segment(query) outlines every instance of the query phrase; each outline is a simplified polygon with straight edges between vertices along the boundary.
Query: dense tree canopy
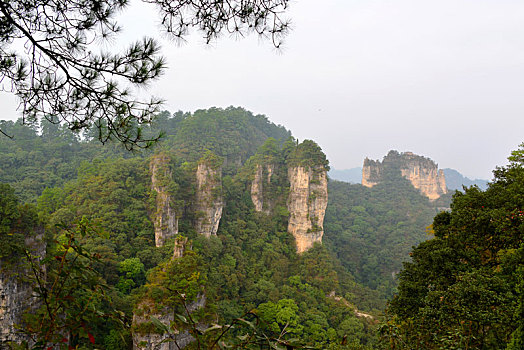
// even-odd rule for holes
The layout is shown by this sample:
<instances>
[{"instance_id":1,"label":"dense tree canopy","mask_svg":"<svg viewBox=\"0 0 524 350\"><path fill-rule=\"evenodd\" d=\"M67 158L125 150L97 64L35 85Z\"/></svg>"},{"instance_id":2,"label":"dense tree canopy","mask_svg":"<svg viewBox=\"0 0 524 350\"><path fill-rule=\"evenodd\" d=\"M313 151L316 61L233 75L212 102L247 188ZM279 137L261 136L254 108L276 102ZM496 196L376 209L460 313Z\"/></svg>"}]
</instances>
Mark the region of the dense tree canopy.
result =
<instances>
[{"instance_id":1,"label":"dense tree canopy","mask_svg":"<svg viewBox=\"0 0 524 350\"><path fill-rule=\"evenodd\" d=\"M375 320L356 316L355 294L359 294L358 300L364 300L366 291L323 246L316 246L305 254L297 256L294 238L287 232L288 213L286 206L289 185L287 166L313 166L319 169L328 165L325 156L313 141L296 142L287 130L268 121L265 116L253 114L241 108L213 108L192 113L161 113L150 131L166 128L166 136L155 149L133 153L78 137L67 128L49 124L41 132L20 122L2 122L15 136L14 140L0 138L0 146L5 152L0 153L0 178L10 183L0 187L0 206L7 217L2 227L7 243L13 242L15 232L20 232L23 217L40 218L45 225L50 244L45 265L51 277L61 280L59 256L69 263L76 256L74 251L69 255L59 247L69 244L67 233L74 233L76 247L97 259L80 261L81 265L71 266L72 276L88 267L92 273L82 275L107 289L111 304L123 317L124 327L117 322L90 322L86 330L71 319L57 319L41 310L38 315L49 321L50 341L55 341L56 327L70 327L75 331L71 343L88 348L125 349L131 342L130 331L151 331L157 328L147 323L132 330L128 327L133 316L144 303L152 303L160 310L169 307L183 315L183 304L192 302L205 291L205 308L191 316L195 322L215 322L220 325L237 324L222 340L234 345L249 332L251 341L257 342L264 338L266 345L290 343L322 349L368 348L374 341ZM155 247L152 214L156 212L155 192L151 188L150 157L154 151L162 152L168 160L165 182L178 218L179 237L187 238L185 256L172 261L174 240L169 238L163 247ZM196 233L193 222L199 213L194 210L196 184L195 174L198 163L203 158L222 167L222 194L225 203L217 235L208 239ZM271 214L256 212L250 196L250 188L256 166L274 164L273 173L264 190ZM76 300L70 300L68 294L52 294L62 299L54 306L72 308L71 317L86 298L99 292L97 288L70 294ZM77 234L78 223L87 218L98 234L86 235ZM247 321L256 323L255 334L247 323L242 327L237 322L247 314ZM201 342L215 341L219 327ZM38 319L31 318L32 333L39 330ZM92 305L104 312L111 311L104 303ZM181 321L172 332L192 325ZM75 279L66 281L69 287L84 281ZM35 202L37 207L25 206L20 202ZM31 209L28 216L23 213L24 207ZM21 245L26 235L19 235Z\"/></svg>"},{"instance_id":2,"label":"dense tree canopy","mask_svg":"<svg viewBox=\"0 0 524 350\"><path fill-rule=\"evenodd\" d=\"M450 212L443 212L435 217L433 227L435 238L420 245L412 251L413 262L405 263L404 269L401 273L398 295L392 300L388 311L391 317L383 329L390 347L401 349L423 348L428 349L456 348L495 349L521 349L523 345L523 293L524 247L524 166L521 148L510 156L510 165L494 171L495 178L484 193L476 187L467 188L465 193L457 192L454 196Z\"/></svg>"},{"instance_id":3,"label":"dense tree canopy","mask_svg":"<svg viewBox=\"0 0 524 350\"><path fill-rule=\"evenodd\" d=\"M42 194L45 188L60 187L66 182L76 178L77 172L85 170L80 166L84 162L91 162L95 159L116 158L142 158L150 156L154 150L149 149L138 152L128 152L117 143L102 145L95 139L87 138L82 139L63 125L44 123L41 131L35 126L24 125L23 119L15 121L0 121L0 128L14 138L0 137L0 180L13 186L16 194L22 202L35 202L37 197ZM147 129L147 135L155 135L163 131L165 136L157 145L160 149L171 152L180 160L198 160L204 151L209 150L226 160L222 171L226 173L234 172L243 162L254 154L267 138L275 138L280 145L291 136L290 131L269 121L266 116L254 114L240 107L200 109L194 113L180 112L170 113L166 111L159 113L152 124Z\"/></svg>"},{"instance_id":4,"label":"dense tree canopy","mask_svg":"<svg viewBox=\"0 0 524 350\"><path fill-rule=\"evenodd\" d=\"M128 0L93 0L13 1L1 0L0 5L0 80L6 88L19 97L25 123L32 124L43 118L54 124L63 123L72 131L87 130L95 125L97 138L104 143L114 138L129 148L149 146L159 135L144 135L141 126L152 121L163 101L154 97L144 101L136 96L136 87L143 87L160 76L165 69L165 62L160 53L160 45L153 39L147 37L137 41L121 52L102 51L99 44L116 35L121 29L114 17L129 5ZM281 18L289 0L204 1L175 0L171 1L143 0L157 7L164 29L172 38L183 39L193 27L200 30L208 43L225 32L243 35L253 32L270 38L277 48L288 29L288 23Z\"/></svg>"},{"instance_id":5,"label":"dense tree canopy","mask_svg":"<svg viewBox=\"0 0 524 350\"><path fill-rule=\"evenodd\" d=\"M345 267L352 273L359 282L376 291L381 297L382 305L373 305L373 299L368 296L360 304L367 303L378 309L383 309L385 300L396 292L396 275L402 267L402 262L409 259L409 253L413 246L429 238L426 229L438 211L438 207L449 207L449 196L443 196L434 202L430 201L416 189L399 172L390 176L384 175L384 181L370 188L357 184L352 184L336 181L329 181L329 200L325 220L325 233L324 242L337 256Z\"/></svg>"}]
</instances>

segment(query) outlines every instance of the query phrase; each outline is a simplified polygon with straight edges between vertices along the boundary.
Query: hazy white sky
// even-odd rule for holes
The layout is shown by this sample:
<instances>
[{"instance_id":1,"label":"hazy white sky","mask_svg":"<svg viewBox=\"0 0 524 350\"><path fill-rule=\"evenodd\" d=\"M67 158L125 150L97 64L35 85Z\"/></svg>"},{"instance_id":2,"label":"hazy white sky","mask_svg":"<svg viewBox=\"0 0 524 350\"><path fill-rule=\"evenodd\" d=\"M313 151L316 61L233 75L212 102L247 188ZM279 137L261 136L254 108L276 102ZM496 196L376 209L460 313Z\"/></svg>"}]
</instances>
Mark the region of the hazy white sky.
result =
<instances>
[{"instance_id":1,"label":"hazy white sky","mask_svg":"<svg viewBox=\"0 0 524 350\"><path fill-rule=\"evenodd\" d=\"M294 27L282 52L276 52L268 42L262 42L254 36L240 41L226 38L206 47L198 36L194 36L183 46L164 40L163 46L169 67L167 73L151 87L151 91L167 100L165 109L187 111L214 106L242 106L251 111L267 115L269 119L288 128L301 140L307 138L316 140L327 154L333 167L340 169L361 166L364 157L380 159L391 149L409 151L432 158L442 168L451 167L470 177L490 178L495 166L505 164L506 158L524 139L524 0L395 0L300 0L292 3L289 14ZM125 40L158 33L155 23L155 10L148 5L137 2L121 16ZM0 93L0 119L16 118L14 98Z\"/></svg>"}]
</instances>

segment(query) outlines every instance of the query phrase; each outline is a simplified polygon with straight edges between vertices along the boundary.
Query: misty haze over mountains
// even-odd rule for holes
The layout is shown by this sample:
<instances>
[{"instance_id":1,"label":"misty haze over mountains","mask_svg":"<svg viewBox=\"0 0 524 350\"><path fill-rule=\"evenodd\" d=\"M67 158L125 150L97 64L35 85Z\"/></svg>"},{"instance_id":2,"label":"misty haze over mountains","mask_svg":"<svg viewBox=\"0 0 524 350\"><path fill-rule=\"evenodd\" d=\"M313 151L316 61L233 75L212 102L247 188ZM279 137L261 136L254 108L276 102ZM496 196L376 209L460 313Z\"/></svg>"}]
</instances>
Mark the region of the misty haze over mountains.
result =
<instances>
[{"instance_id":1,"label":"misty haze over mountains","mask_svg":"<svg viewBox=\"0 0 524 350\"><path fill-rule=\"evenodd\" d=\"M485 190L487 187L488 180L480 179L470 179L461 174L458 170L448 168L443 169L445 176L447 188L451 190L462 190L462 186L468 186L477 185L480 189ZM328 176L332 179L346 182L354 184L360 184L362 180L362 167L356 167L349 169L336 169L332 168L328 173Z\"/></svg>"}]
</instances>

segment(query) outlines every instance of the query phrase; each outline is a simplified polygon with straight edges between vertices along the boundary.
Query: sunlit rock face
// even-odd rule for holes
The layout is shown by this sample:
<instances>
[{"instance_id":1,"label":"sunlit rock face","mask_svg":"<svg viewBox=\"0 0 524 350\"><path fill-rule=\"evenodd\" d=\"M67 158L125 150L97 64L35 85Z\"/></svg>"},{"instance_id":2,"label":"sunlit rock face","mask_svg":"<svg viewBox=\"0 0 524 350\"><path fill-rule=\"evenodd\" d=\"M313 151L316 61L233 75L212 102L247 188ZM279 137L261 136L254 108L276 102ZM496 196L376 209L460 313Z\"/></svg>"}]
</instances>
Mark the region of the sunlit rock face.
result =
<instances>
[{"instance_id":1,"label":"sunlit rock face","mask_svg":"<svg viewBox=\"0 0 524 350\"><path fill-rule=\"evenodd\" d=\"M264 165L258 164L256 167L254 178L251 184L251 198L257 212L263 212L269 215L273 208L274 202L268 196L264 196L264 189L270 184L272 176L276 167L272 164L268 164Z\"/></svg>"},{"instance_id":2,"label":"sunlit rock face","mask_svg":"<svg viewBox=\"0 0 524 350\"><path fill-rule=\"evenodd\" d=\"M298 253L302 253L312 247L315 242L321 242L323 234L323 223L328 200L327 187L327 173L325 169L320 167L316 168L298 166L288 168L288 177L290 185L287 207L290 215L288 225L288 231L295 237Z\"/></svg>"},{"instance_id":3,"label":"sunlit rock face","mask_svg":"<svg viewBox=\"0 0 524 350\"><path fill-rule=\"evenodd\" d=\"M196 190L195 209L196 220L195 221L195 230L199 233L207 237L217 234L224 204L222 196L221 169L212 166L206 163L200 163L197 168L196 175L196 182L197 186Z\"/></svg>"},{"instance_id":4,"label":"sunlit rock face","mask_svg":"<svg viewBox=\"0 0 524 350\"><path fill-rule=\"evenodd\" d=\"M22 317L24 313L36 310L40 304L39 300L32 287L33 286L23 279L29 274L28 266L16 263L0 260L0 349L6 349L10 348L6 344L11 341L17 343L24 341L31 341L18 332L16 326L22 325ZM34 236L26 238L26 246L32 253L38 259L45 256L46 251L46 247L42 232Z\"/></svg>"},{"instance_id":5,"label":"sunlit rock face","mask_svg":"<svg viewBox=\"0 0 524 350\"><path fill-rule=\"evenodd\" d=\"M372 187L380 181L381 177L381 173L382 167L380 162L372 160L365 158L362 170L362 182L361 180L362 185L368 187Z\"/></svg>"},{"instance_id":6,"label":"sunlit rock face","mask_svg":"<svg viewBox=\"0 0 524 350\"><path fill-rule=\"evenodd\" d=\"M399 153L391 150L382 162L378 161L370 160L366 158L363 165L362 178L362 186L371 187L384 180L384 177L387 169L398 169L403 177L410 181L414 187L431 200L436 200L442 195L447 193L446 181L443 171L438 169L438 165L430 159L422 156L416 155L410 152Z\"/></svg>"},{"instance_id":7,"label":"sunlit rock face","mask_svg":"<svg viewBox=\"0 0 524 350\"><path fill-rule=\"evenodd\" d=\"M169 238L176 236L178 232L178 221L174 207L171 203L172 199L172 195L169 190L169 185L172 175L169 165L170 160L168 156L162 154L152 157L150 162L151 184L152 190L156 191L156 209L153 215L153 221L155 233L155 243L156 247L160 247L164 245L165 241Z\"/></svg>"}]
</instances>

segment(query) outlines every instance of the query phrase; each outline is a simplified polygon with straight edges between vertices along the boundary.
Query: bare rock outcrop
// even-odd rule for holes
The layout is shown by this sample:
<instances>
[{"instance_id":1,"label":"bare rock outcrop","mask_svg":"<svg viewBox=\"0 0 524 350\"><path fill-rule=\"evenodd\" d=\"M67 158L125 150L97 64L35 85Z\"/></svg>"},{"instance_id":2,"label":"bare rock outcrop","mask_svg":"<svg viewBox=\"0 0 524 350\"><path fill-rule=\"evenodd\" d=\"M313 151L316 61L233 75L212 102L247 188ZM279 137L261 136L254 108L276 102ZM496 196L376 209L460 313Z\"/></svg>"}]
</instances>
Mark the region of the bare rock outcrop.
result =
<instances>
[{"instance_id":1,"label":"bare rock outcrop","mask_svg":"<svg viewBox=\"0 0 524 350\"><path fill-rule=\"evenodd\" d=\"M315 168L300 166L288 168L288 176L290 184L289 197L288 196L287 206L289 213L288 231L295 237L298 253L302 253L312 247L315 242L321 242L323 234L323 224L328 197L327 188L327 175L326 170L322 167L315 167Z\"/></svg>"},{"instance_id":2,"label":"bare rock outcrop","mask_svg":"<svg viewBox=\"0 0 524 350\"><path fill-rule=\"evenodd\" d=\"M377 184L378 184L381 178L381 173L382 167L380 162L372 160L366 158L364 161L364 165L362 169L362 185L368 187L372 187Z\"/></svg>"},{"instance_id":3,"label":"bare rock outcrop","mask_svg":"<svg viewBox=\"0 0 524 350\"><path fill-rule=\"evenodd\" d=\"M159 311L155 309L155 304L153 300L144 299L137 306L132 321L133 327L133 350L177 350L185 348L185 347L196 340L187 330L172 330L171 325L175 318L174 312L167 307ZM204 307L206 300L204 296L199 296L197 300L187 306L189 312L193 312L198 309Z\"/></svg>"},{"instance_id":4,"label":"bare rock outcrop","mask_svg":"<svg viewBox=\"0 0 524 350\"><path fill-rule=\"evenodd\" d=\"M6 343L11 342L20 343L24 340L29 340L22 334L17 331L16 326L22 324L22 317L24 313L38 308L39 304L39 299L35 293L31 284L26 281L21 277L28 273L27 266L16 264L11 264L5 261L0 260L0 349L4 349L10 348ZM31 250L33 255L38 259L45 256L46 250L46 246L43 237L43 233L39 233L38 235L26 238L26 246Z\"/></svg>"},{"instance_id":5,"label":"bare rock outcrop","mask_svg":"<svg viewBox=\"0 0 524 350\"><path fill-rule=\"evenodd\" d=\"M447 193L445 178L443 171L438 169L436 165L428 167L416 162L412 162L408 168L401 169L402 176L409 180L415 188L419 189L421 193L428 197L431 200L436 200L443 194Z\"/></svg>"},{"instance_id":6,"label":"bare rock outcrop","mask_svg":"<svg viewBox=\"0 0 524 350\"><path fill-rule=\"evenodd\" d=\"M268 164L264 165L258 164L256 167L254 178L251 184L251 198L257 212L263 212L269 215L273 207L274 201L272 201L264 195L264 189L270 184L272 176L276 167L272 164Z\"/></svg>"},{"instance_id":7,"label":"bare rock outcrop","mask_svg":"<svg viewBox=\"0 0 524 350\"><path fill-rule=\"evenodd\" d=\"M399 169L401 176L409 180L414 187L431 200L436 200L442 195L447 193L446 181L443 171L438 169L438 165L430 159L422 156L416 155L410 152L399 153L391 150L382 162L372 160L365 158L362 173L362 186L371 187L384 180L386 170Z\"/></svg>"},{"instance_id":8,"label":"bare rock outcrop","mask_svg":"<svg viewBox=\"0 0 524 350\"><path fill-rule=\"evenodd\" d=\"M222 196L221 167L215 167L205 162L199 162L196 173L196 188L195 211L196 215L195 226L195 230L202 235L209 237L217 233L224 205Z\"/></svg>"},{"instance_id":9,"label":"bare rock outcrop","mask_svg":"<svg viewBox=\"0 0 524 350\"><path fill-rule=\"evenodd\" d=\"M172 195L169 190L169 185L172 180L172 174L169 168L170 158L164 154L160 154L153 157L150 162L151 184L152 190L156 191L156 209L153 215L153 221L155 233L155 243L156 247L160 247L164 245L165 241L169 238L176 236L178 232L178 221L175 209L171 202L172 198Z\"/></svg>"}]
</instances>

